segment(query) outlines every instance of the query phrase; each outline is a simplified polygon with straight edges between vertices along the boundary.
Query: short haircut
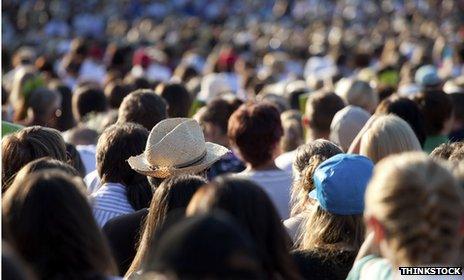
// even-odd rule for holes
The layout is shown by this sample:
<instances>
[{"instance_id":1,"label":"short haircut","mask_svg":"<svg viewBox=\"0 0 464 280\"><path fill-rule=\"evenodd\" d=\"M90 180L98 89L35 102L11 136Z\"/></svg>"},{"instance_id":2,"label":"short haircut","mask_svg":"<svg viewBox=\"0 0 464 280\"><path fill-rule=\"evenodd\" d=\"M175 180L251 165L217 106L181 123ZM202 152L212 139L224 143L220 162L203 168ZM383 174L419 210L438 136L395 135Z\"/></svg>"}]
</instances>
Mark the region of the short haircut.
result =
<instances>
[{"instance_id":1,"label":"short haircut","mask_svg":"<svg viewBox=\"0 0 464 280\"><path fill-rule=\"evenodd\" d=\"M67 161L65 142L57 130L49 128L37 126L23 128L23 129L13 134L6 136L2 139L2 192L6 190L17 172L28 163L36 159L44 157L50 157L65 162Z\"/></svg>"},{"instance_id":2,"label":"short haircut","mask_svg":"<svg viewBox=\"0 0 464 280\"><path fill-rule=\"evenodd\" d=\"M229 119L233 112L239 108L242 103L243 102L236 98L230 100L220 97L214 99L205 106L200 115L199 119L200 123L204 122L211 123L220 128L222 133L227 134L228 124Z\"/></svg>"},{"instance_id":3,"label":"short haircut","mask_svg":"<svg viewBox=\"0 0 464 280\"><path fill-rule=\"evenodd\" d=\"M117 109L119 108L124 98L132 91L132 87L119 81L115 81L110 83L105 87L104 92L105 95L110 108Z\"/></svg>"},{"instance_id":4,"label":"short haircut","mask_svg":"<svg viewBox=\"0 0 464 280\"><path fill-rule=\"evenodd\" d=\"M330 132L330 125L334 116L339 110L343 109L345 105L342 99L337 95L335 93L322 91L317 91L309 96L306 105L305 116L310 120L310 124L311 128L317 131L324 132Z\"/></svg>"},{"instance_id":5,"label":"short haircut","mask_svg":"<svg viewBox=\"0 0 464 280\"><path fill-rule=\"evenodd\" d=\"M453 107L451 99L447 94L441 91L430 91L419 94L414 100L418 105L422 112L425 118L425 126L427 135L439 135L442 131L444 127L445 123L452 115Z\"/></svg>"},{"instance_id":6,"label":"short haircut","mask_svg":"<svg viewBox=\"0 0 464 280\"><path fill-rule=\"evenodd\" d=\"M228 136L232 144L239 149L241 157L247 162L255 166L263 164L272 159L274 150L278 144L283 134L283 130L279 113L276 107L266 102L260 103L248 103L241 106L234 112L230 118L228 125Z\"/></svg>"},{"instance_id":7,"label":"short haircut","mask_svg":"<svg viewBox=\"0 0 464 280\"><path fill-rule=\"evenodd\" d=\"M359 80L353 79L343 79L339 81L336 87L336 92L348 105L352 105L360 107L371 113L375 110L379 99L377 95L374 91L372 87L367 82Z\"/></svg>"},{"instance_id":8,"label":"short haircut","mask_svg":"<svg viewBox=\"0 0 464 280\"><path fill-rule=\"evenodd\" d=\"M72 108L74 116L76 120L81 121L90 113L95 112L93 113L103 112L107 110L107 104L105 96L102 90L92 87L79 87L73 95L72 102Z\"/></svg>"},{"instance_id":9,"label":"short haircut","mask_svg":"<svg viewBox=\"0 0 464 280\"><path fill-rule=\"evenodd\" d=\"M50 111L56 108L51 105L59 101L61 101L61 97L59 93L53 90L45 88L39 88L31 92L28 100L29 106L37 117L45 118L49 117L56 112Z\"/></svg>"},{"instance_id":10,"label":"short haircut","mask_svg":"<svg viewBox=\"0 0 464 280\"><path fill-rule=\"evenodd\" d=\"M136 90L124 98L119 109L118 116L118 123L134 122L139 124L150 130L159 122L167 117L167 105L163 98L157 95L151 90L146 89L144 90Z\"/></svg>"},{"instance_id":11,"label":"short haircut","mask_svg":"<svg viewBox=\"0 0 464 280\"><path fill-rule=\"evenodd\" d=\"M191 105L192 105L193 99L188 91L185 86L179 83L169 83L167 84L160 84L156 90L159 96L160 96L168 103L168 107L167 111L170 118L181 117L188 117Z\"/></svg>"}]
</instances>

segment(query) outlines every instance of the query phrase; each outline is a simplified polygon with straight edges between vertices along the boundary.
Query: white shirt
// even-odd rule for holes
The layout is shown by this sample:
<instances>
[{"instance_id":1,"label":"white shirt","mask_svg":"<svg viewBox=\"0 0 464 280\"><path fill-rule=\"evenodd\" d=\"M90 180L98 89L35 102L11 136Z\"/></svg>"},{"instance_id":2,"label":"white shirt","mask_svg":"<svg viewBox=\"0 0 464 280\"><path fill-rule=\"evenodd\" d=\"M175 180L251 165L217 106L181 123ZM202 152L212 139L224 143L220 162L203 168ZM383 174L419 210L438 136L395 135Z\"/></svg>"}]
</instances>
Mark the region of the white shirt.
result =
<instances>
[{"instance_id":1,"label":"white shirt","mask_svg":"<svg viewBox=\"0 0 464 280\"><path fill-rule=\"evenodd\" d=\"M84 181L87 187L89 195L95 192L99 189L100 185L100 180L97 169L93 171L85 176Z\"/></svg>"},{"instance_id":2,"label":"white shirt","mask_svg":"<svg viewBox=\"0 0 464 280\"><path fill-rule=\"evenodd\" d=\"M303 223L307 214L307 213L304 212L292 217L291 217L284 221L284 225L289 235L295 243L301 235Z\"/></svg>"},{"instance_id":3,"label":"white shirt","mask_svg":"<svg viewBox=\"0 0 464 280\"><path fill-rule=\"evenodd\" d=\"M135 211L128 201L126 188L124 185L117 183L107 183L102 185L100 189L91 195L92 199L92 208L95 219L100 227L101 229L106 223L106 222L114 218L125 214L129 214L135 212Z\"/></svg>"},{"instance_id":4,"label":"white shirt","mask_svg":"<svg viewBox=\"0 0 464 280\"><path fill-rule=\"evenodd\" d=\"M290 190L292 182L292 178L291 174L283 170L277 169L276 170L254 171L244 171L235 175L238 178L251 180L261 186L263 189L269 196L277 210L281 219L284 220L289 217L290 203Z\"/></svg>"},{"instance_id":5,"label":"white shirt","mask_svg":"<svg viewBox=\"0 0 464 280\"><path fill-rule=\"evenodd\" d=\"M293 173L293 163L296 156L296 150L294 150L282 154L280 155L275 159L275 163L277 167L290 173Z\"/></svg>"}]
</instances>

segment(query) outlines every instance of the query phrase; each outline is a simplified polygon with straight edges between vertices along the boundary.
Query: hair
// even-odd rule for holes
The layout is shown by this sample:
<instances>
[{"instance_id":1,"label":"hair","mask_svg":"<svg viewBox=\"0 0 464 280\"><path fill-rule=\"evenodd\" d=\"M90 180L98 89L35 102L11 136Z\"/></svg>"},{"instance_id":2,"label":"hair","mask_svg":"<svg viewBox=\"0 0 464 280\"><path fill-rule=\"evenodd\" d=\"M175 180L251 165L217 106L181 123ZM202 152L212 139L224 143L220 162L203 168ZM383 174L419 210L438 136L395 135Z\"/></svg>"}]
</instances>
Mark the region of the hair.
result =
<instances>
[{"instance_id":1,"label":"hair","mask_svg":"<svg viewBox=\"0 0 464 280\"><path fill-rule=\"evenodd\" d=\"M283 134L283 130L278 110L271 104L265 102L261 103L248 103L241 106L231 115L228 124L228 136L231 142L232 146L236 146L239 150L241 158L253 166L258 166L267 162L273 159L274 152Z\"/></svg>"},{"instance_id":2,"label":"hair","mask_svg":"<svg viewBox=\"0 0 464 280\"><path fill-rule=\"evenodd\" d=\"M89 86L84 86L77 89L74 93L72 99L72 109L74 116L77 121L82 121L86 118L89 113L94 113L105 112L107 109L107 102L104 94L102 90L100 89Z\"/></svg>"},{"instance_id":3,"label":"hair","mask_svg":"<svg viewBox=\"0 0 464 280\"><path fill-rule=\"evenodd\" d=\"M17 177L25 178L25 177L29 176L34 173L44 170L58 170L72 177L80 177L80 173L71 165L55 159L48 157L43 157L30 162L27 164L18 172Z\"/></svg>"},{"instance_id":4,"label":"hair","mask_svg":"<svg viewBox=\"0 0 464 280\"><path fill-rule=\"evenodd\" d=\"M33 66L28 66L19 69L15 73L9 98L14 110L14 121L20 121L26 118L28 106L29 102L28 101L29 94L36 88L44 86L43 82Z\"/></svg>"},{"instance_id":5,"label":"hair","mask_svg":"<svg viewBox=\"0 0 464 280\"><path fill-rule=\"evenodd\" d=\"M430 157L436 159L440 159L448 161L454 161L459 162L463 160L464 160L464 142L460 142L448 143L444 143L434 149L430 155Z\"/></svg>"},{"instance_id":6,"label":"hair","mask_svg":"<svg viewBox=\"0 0 464 280\"><path fill-rule=\"evenodd\" d=\"M156 89L156 93L164 99L168 103L168 107L167 111L169 118L184 117L188 117L189 113L193 100L192 96L190 94L183 84L177 83L169 83L165 84L161 83Z\"/></svg>"},{"instance_id":7,"label":"hair","mask_svg":"<svg viewBox=\"0 0 464 280\"><path fill-rule=\"evenodd\" d=\"M423 115L418 106L415 102L408 98L395 96L391 96L380 103L376 110L376 114L394 114L406 121L410 125L419 141L422 147L424 145L426 138L425 124L425 120Z\"/></svg>"},{"instance_id":8,"label":"hair","mask_svg":"<svg viewBox=\"0 0 464 280\"><path fill-rule=\"evenodd\" d=\"M394 266L412 266L434 264L450 264L454 262L458 254L462 239L460 232L464 210L462 191L450 172L438 162L421 153L408 153L390 157L382 161L375 167L373 176L366 191L366 203L365 214L366 218L375 217L384 228L386 242L392 257L391 261Z\"/></svg>"},{"instance_id":9,"label":"hair","mask_svg":"<svg viewBox=\"0 0 464 280\"><path fill-rule=\"evenodd\" d=\"M362 215L339 215L331 213L323 209L320 205L315 205L310 211L303 222L303 228L299 243L299 249L304 250L310 250L323 256L327 257L341 250L347 250L357 252L363 243L365 234L365 229Z\"/></svg>"},{"instance_id":10,"label":"hair","mask_svg":"<svg viewBox=\"0 0 464 280\"><path fill-rule=\"evenodd\" d=\"M63 162L67 161L65 142L58 131L54 129L36 126L24 128L19 131L9 135L5 136L2 140L2 193L8 188L18 171L26 164L36 159L44 157L50 157Z\"/></svg>"},{"instance_id":11,"label":"hair","mask_svg":"<svg viewBox=\"0 0 464 280\"><path fill-rule=\"evenodd\" d=\"M74 145L69 143L66 143L66 149L69 162L69 164L75 168L79 173L80 177L84 178L86 174L86 169L79 152L78 151Z\"/></svg>"},{"instance_id":12,"label":"hair","mask_svg":"<svg viewBox=\"0 0 464 280\"><path fill-rule=\"evenodd\" d=\"M308 193L314 189L313 180L313 176L316 169L322 162L337 154L344 153L339 147L330 141L319 139L303 145L298 148L296 154L295 159L293 164L294 180L291 192L291 216L294 216L306 210L309 198L308 197Z\"/></svg>"},{"instance_id":13,"label":"hair","mask_svg":"<svg viewBox=\"0 0 464 280\"><path fill-rule=\"evenodd\" d=\"M74 116L72 112L72 92L70 88L63 84L59 83L52 83L50 88L54 90L61 95L61 115L57 119L57 129L60 131L65 131L70 129L74 127L76 123Z\"/></svg>"},{"instance_id":14,"label":"hair","mask_svg":"<svg viewBox=\"0 0 464 280\"><path fill-rule=\"evenodd\" d=\"M154 93L154 91L145 89L146 90L136 90L124 98L119 109L118 116L118 123L133 122L140 124L150 131L159 122L167 117L167 105L164 99Z\"/></svg>"},{"instance_id":15,"label":"hair","mask_svg":"<svg viewBox=\"0 0 464 280\"><path fill-rule=\"evenodd\" d=\"M367 82L359 80L346 78L339 81L336 88L336 92L348 105L352 105L360 107L367 111L371 113L374 112L378 102L378 97L371 86Z\"/></svg>"},{"instance_id":16,"label":"hair","mask_svg":"<svg viewBox=\"0 0 464 280\"><path fill-rule=\"evenodd\" d=\"M202 108L202 112L199 118L200 123L211 123L219 128L224 135L226 135L228 130L228 124L230 117L234 111L238 109L242 103L238 98L231 99L227 99L222 97L217 97L210 101L206 106Z\"/></svg>"},{"instance_id":17,"label":"hair","mask_svg":"<svg viewBox=\"0 0 464 280\"><path fill-rule=\"evenodd\" d=\"M301 114L296 110L287 110L281 114L281 119L283 130L283 136L280 142L281 150L284 152L292 151L299 147L300 145L304 143L302 120Z\"/></svg>"},{"instance_id":18,"label":"hair","mask_svg":"<svg viewBox=\"0 0 464 280\"><path fill-rule=\"evenodd\" d=\"M32 125L38 125L52 127L56 127L57 117L56 110L61 110L61 97L59 93L53 90L51 90L42 87L34 90L29 94L28 101L28 107L33 113L34 117ZM60 107L52 106L54 105L58 105Z\"/></svg>"},{"instance_id":19,"label":"hair","mask_svg":"<svg viewBox=\"0 0 464 280\"><path fill-rule=\"evenodd\" d=\"M306 103L305 117L310 120L310 125L311 129L321 132L325 132L330 133L330 125L334 116L339 110L343 109L345 105L342 99L337 95L333 93L329 92L322 91L318 91L310 95Z\"/></svg>"},{"instance_id":20,"label":"hair","mask_svg":"<svg viewBox=\"0 0 464 280\"><path fill-rule=\"evenodd\" d=\"M150 201L152 196L152 191L148 183L146 176L142 175L131 169L127 161L129 157L138 155L144 152L145 147L149 132L143 126L132 123L127 123L123 124L116 124L109 127L103 132L98 141L96 149L96 160L97 170L103 184L108 183L119 183L125 186L127 193L127 198L132 207L137 210L148 207Z\"/></svg>"},{"instance_id":21,"label":"hair","mask_svg":"<svg viewBox=\"0 0 464 280\"><path fill-rule=\"evenodd\" d=\"M120 81L113 81L115 82L110 82L104 89L104 93L105 95L110 108L117 109L119 108L124 98L132 91L132 87L129 85L125 84Z\"/></svg>"},{"instance_id":22,"label":"hair","mask_svg":"<svg viewBox=\"0 0 464 280\"><path fill-rule=\"evenodd\" d=\"M451 98L453 106L453 111L455 120L459 121L464 123L464 94L462 91L461 93L457 93L449 94L449 95Z\"/></svg>"},{"instance_id":23,"label":"hair","mask_svg":"<svg viewBox=\"0 0 464 280\"><path fill-rule=\"evenodd\" d=\"M126 273L126 278L137 272L145 261L153 244L154 236L161 227L169 213L172 211L186 208L194 194L201 186L207 183L205 179L201 177L193 175L182 175L180 176L172 177L165 180L157 187L152 199L147 217L143 226L143 232L138 243L138 247L136 255L130 267Z\"/></svg>"},{"instance_id":24,"label":"hair","mask_svg":"<svg viewBox=\"0 0 464 280\"><path fill-rule=\"evenodd\" d=\"M259 186L248 180L219 177L210 184L201 188L194 196L187 209L187 215L196 214L213 211L217 209L225 211L236 219L250 235L255 243L258 255L263 262L263 270L267 272L269 278L276 278L276 274L283 279L297 279L296 269L289 253L291 245L291 241L280 220L278 213L269 197Z\"/></svg>"},{"instance_id":25,"label":"hair","mask_svg":"<svg viewBox=\"0 0 464 280\"><path fill-rule=\"evenodd\" d=\"M418 105L425 118L425 127L427 136L437 135L441 134L447 120L452 116L453 108L452 102L450 97L445 93L441 91L432 91L419 94L414 100Z\"/></svg>"},{"instance_id":26,"label":"hair","mask_svg":"<svg viewBox=\"0 0 464 280\"><path fill-rule=\"evenodd\" d=\"M78 145L96 145L99 136L97 131L93 129L85 127L86 126L77 126L63 133L63 135L66 141L67 142L77 146Z\"/></svg>"},{"instance_id":27,"label":"hair","mask_svg":"<svg viewBox=\"0 0 464 280\"><path fill-rule=\"evenodd\" d=\"M11 244L26 262L30 264L39 279L104 279L106 275L115 275L115 266L108 247L95 221L90 207L84 194L80 190L85 186L79 186L83 182L72 178L62 172L49 170L22 177L16 178L12 186L6 193L3 200L3 221L5 226L10 234Z\"/></svg>"},{"instance_id":28,"label":"hair","mask_svg":"<svg viewBox=\"0 0 464 280\"><path fill-rule=\"evenodd\" d=\"M368 157L375 163L389 155L409 151L418 151L422 150L419 141L408 123L399 117L392 115L384 115L376 118L373 122L371 126L361 138L360 149L360 154Z\"/></svg>"}]
</instances>

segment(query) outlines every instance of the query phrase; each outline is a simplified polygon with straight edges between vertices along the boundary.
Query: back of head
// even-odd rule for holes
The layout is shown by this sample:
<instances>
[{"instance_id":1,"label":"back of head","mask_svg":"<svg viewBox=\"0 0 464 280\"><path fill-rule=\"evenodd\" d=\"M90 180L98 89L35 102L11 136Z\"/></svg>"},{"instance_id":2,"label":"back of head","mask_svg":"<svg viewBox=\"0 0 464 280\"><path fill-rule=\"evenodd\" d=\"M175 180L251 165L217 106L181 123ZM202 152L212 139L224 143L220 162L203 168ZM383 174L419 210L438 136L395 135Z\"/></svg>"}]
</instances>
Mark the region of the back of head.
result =
<instances>
[{"instance_id":1,"label":"back of head","mask_svg":"<svg viewBox=\"0 0 464 280\"><path fill-rule=\"evenodd\" d=\"M203 106L202 111L199 117L199 123L211 123L220 128L220 129L223 134L227 134L228 124L229 119L232 114L242 103L239 99L235 98L230 100L226 98L219 97L212 100L204 107Z\"/></svg>"},{"instance_id":2,"label":"back of head","mask_svg":"<svg viewBox=\"0 0 464 280\"><path fill-rule=\"evenodd\" d=\"M423 115L417 104L409 98L395 96L391 96L391 97L383 100L379 105L376 110L376 114L394 114L406 121L410 125L419 141L422 147L424 143L426 138L425 124L425 120Z\"/></svg>"},{"instance_id":3,"label":"back of head","mask_svg":"<svg viewBox=\"0 0 464 280\"><path fill-rule=\"evenodd\" d=\"M170 83L166 84L160 84L156 89L157 94L163 98L168 104L168 115L170 118L183 117L188 117L191 105L192 105L193 99L188 91L183 84L177 83Z\"/></svg>"},{"instance_id":4,"label":"back of head","mask_svg":"<svg viewBox=\"0 0 464 280\"><path fill-rule=\"evenodd\" d=\"M76 120L82 121L86 118L89 113L94 113L105 112L107 109L107 102L103 91L100 89L88 86L90 87L82 87L78 88L74 94L72 99L73 113Z\"/></svg>"},{"instance_id":5,"label":"back of head","mask_svg":"<svg viewBox=\"0 0 464 280\"><path fill-rule=\"evenodd\" d=\"M43 157L50 157L65 162L67 161L65 143L59 132L54 129L37 126L25 128L13 134L8 135L2 139L2 180L3 184L2 189L3 193L15 175L24 165L36 159Z\"/></svg>"},{"instance_id":6,"label":"back of head","mask_svg":"<svg viewBox=\"0 0 464 280\"><path fill-rule=\"evenodd\" d=\"M378 97L370 85L366 82L360 80L350 79L343 79L338 82L335 90L336 94L340 96L348 105L352 105L360 107L367 111L371 113L374 112L378 102Z\"/></svg>"},{"instance_id":7,"label":"back of head","mask_svg":"<svg viewBox=\"0 0 464 280\"><path fill-rule=\"evenodd\" d=\"M119 108L124 98L131 92L132 88L131 86L123 83L119 81L114 81L105 86L104 91L108 104L109 104L110 108L117 109Z\"/></svg>"},{"instance_id":8,"label":"back of head","mask_svg":"<svg viewBox=\"0 0 464 280\"><path fill-rule=\"evenodd\" d=\"M56 111L61 109L61 96L56 91L45 88L40 88L31 92L28 99L29 107L34 115L35 120L41 122L37 125L50 126L56 126L57 118Z\"/></svg>"},{"instance_id":9,"label":"back of head","mask_svg":"<svg viewBox=\"0 0 464 280\"><path fill-rule=\"evenodd\" d=\"M68 176L61 172L49 170L33 174L27 177L17 178L10 189L5 193L3 204L4 224L11 235L12 245L17 251L31 266L40 279L55 279L60 278L73 279L86 279L98 275L102 277L113 272L113 264L109 250L94 220L91 209L84 194L79 190L86 187L78 185L83 183Z\"/></svg>"},{"instance_id":10,"label":"back of head","mask_svg":"<svg viewBox=\"0 0 464 280\"><path fill-rule=\"evenodd\" d=\"M299 147L304 141L304 133L302 123L302 116L298 110L287 110L281 114L281 118L283 129L283 136L281 140L281 150L284 152L292 151Z\"/></svg>"},{"instance_id":11,"label":"back of head","mask_svg":"<svg viewBox=\"0 0 464 280\"><path fill-rule=\"evenodd\" d=\"M356 136L370 117L369 113L363 109L359 107L349 105L336 113L331 123L330 130L330 140L339 145L344 151L348 151L349 147Z\"/></svg>"},{"instance_id":12,"label":"back of head","mask_svg":"<svg viewBox=\"0 0 464 280\"><path fill-rule=\"evenodd\" d=\"M453 264L458 253L462 238L460 230L464 209L462 193L451 173L443 166L436 161L429 158L424 153L408 153L390 157L382 161L376 166L373 177L366 192L366 208L365 215L368 219L373 216L383 227L388 248L390 261L396 266L411 266L437 264Z\"/></svg>"},{"instance_id":13,"label":"back of head","mask_svg":"<svg viewBox=\"0 0 464 280\"><path fill-rule=\"evenodd\" d=\"M118 114L118 123L132 122L140 124L150 131L158 122L168 117L167 116L167 105L165 101L152 90L137 90L125 97L120 106Z\"/></svg>"},{"instance_id":14,"label":"back of head","mask_svg":"<svg viewBox=\"0 0 464 280\"><path fill-rule=\"evenodd\" d=\"M451 161L458 163L464 160L464 142L460 142L448 143L444 143L439 146L433 150L429 157L431 157L437 160L442 159L440 160Z\"/></svg>"},{"instance_id":15,"label":"back of head","mask_svg":"<svg viewBox=\"0 0 464 280\"><path fill-rule=\"evenodd\" d=\"M345 106L344 102L340 97L333 93L323 91L319 91L310 95L306 103L305 117L308 121L311 129L321 132L330 133L330 125L335 114Z\"/></svg>"},{"instance_id":16,"label":"back of head","mask_svg":"<svg viewBox=\"0 0 464 280\"><path fill-rule=\"evenodd\" d=\"M421 146L415 134L407 122L400 118L394 115L386 115L384 116L379 116L372 124L372 125L362 137L360 147L360 154L368 157L376 163L377 162L388 155L400 153L408 151L422 151Z\"/></svg>"},{"instance_id":17,"label":"back of head","mask_svg":"<svg viewBox=\"0 0 464 280\"><path fill-rule=\"evenodd\" d=\"M450 97L442 91L430 91L419 94L414 100L418 105L425 119L425 127L427 136L432 136L439 135L447 132L443 131L445 127L445 123L449 120L452 115L453 107Z\"/></svg>"},{"instance_id":18,"label":"back of head","mask_svg":"<svg viewBox=\"0 0 464 280\"><path fill-rule=\"evenodd\" d=\"M168 228L162 236L157 245L156 249L147 261L144 271L153 271L180 279L258 279L262 277L258 259L252 247L252 243L246 234L242 232L239 226L223 214L203 215L188 218Z\"/></svg>"}]
</instances>

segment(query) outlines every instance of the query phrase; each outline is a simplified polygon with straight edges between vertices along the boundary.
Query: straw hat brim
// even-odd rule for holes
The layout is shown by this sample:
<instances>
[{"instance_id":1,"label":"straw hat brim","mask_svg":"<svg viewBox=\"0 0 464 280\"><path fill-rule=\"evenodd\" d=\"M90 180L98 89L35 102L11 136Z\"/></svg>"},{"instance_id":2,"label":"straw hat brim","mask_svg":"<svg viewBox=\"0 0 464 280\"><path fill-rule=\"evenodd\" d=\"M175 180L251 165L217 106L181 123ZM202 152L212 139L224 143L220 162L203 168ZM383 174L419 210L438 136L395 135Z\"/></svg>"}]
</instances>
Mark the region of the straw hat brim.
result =
<instances>
[{"instance_id":1,"label":"straw hat brim","mask_svg":"<svg viewBox=\"0 0 464 280\"><path fill-rule=\"evenodd\" d=\"M206 149L206 153L205 157L201 160L193 164L186 167L180 168L171 167L167 166L161 166L154 168L151 167L146 158L144 153L140 155L131 157L127 160L131 168L135 171L141 174L152 177L161 178L166 178L172 176L183 174L196 174L201 172L208 168L217 161L221 159L225 155L230 152L227 148L217 144L209 142L206 142L205 145Z\"/></svg>"}]
</instances>

